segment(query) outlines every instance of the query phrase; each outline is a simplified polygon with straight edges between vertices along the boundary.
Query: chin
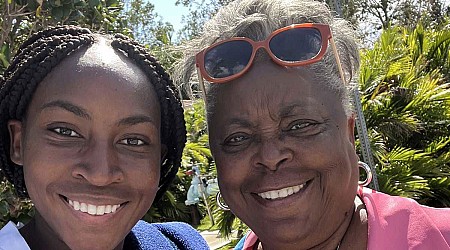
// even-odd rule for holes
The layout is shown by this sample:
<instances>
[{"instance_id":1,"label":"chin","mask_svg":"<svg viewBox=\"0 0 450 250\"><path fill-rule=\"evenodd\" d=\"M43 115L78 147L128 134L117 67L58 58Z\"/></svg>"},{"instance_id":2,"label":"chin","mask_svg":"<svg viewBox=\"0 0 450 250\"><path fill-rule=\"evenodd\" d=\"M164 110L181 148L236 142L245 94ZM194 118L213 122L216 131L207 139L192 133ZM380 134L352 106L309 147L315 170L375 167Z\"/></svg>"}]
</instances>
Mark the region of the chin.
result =
<instances>
[{"instance_id":1,"label":"chin","mask_svg":"<svg viewBox=\"0 0 450 250\"><path fill-rule=\"evenodd\" d=\"M303 238L310 237L310 232L314 231L310 228L306 228L304 223L296 223L291 219L285 221L271 222L263 226L259 226L259 228L263 230L256 230L256 226L254 232L264 241L285 243L288 242L297 242Z\"/></svg>"}]
</instances>

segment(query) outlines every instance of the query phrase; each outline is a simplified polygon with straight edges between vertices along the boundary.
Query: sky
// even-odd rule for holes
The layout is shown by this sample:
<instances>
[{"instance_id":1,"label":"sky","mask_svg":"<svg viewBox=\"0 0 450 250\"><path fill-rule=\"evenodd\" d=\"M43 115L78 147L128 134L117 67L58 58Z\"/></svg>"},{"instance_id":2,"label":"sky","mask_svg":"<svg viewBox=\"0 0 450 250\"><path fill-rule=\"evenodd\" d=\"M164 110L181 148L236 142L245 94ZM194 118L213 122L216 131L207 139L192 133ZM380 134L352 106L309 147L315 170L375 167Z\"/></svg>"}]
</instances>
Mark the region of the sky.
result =
<instances>
[{"instance_id":1,"label":"sky","mask_svg":"<svg viewBox=\"0 0 450 250\"><path fill-rule=\"evenodd\" d=\"M176 34L178 30L180 30L183 26L181 22L182 16L184 15L186 16L189 12L188 8L181 5L176 6L175 4L176 0L149 0L150 3L154 4L155 8L155 12L159 14L158 15L162 17L163 21L171 23L173 26Z\"/></svg>"}]
</instances>

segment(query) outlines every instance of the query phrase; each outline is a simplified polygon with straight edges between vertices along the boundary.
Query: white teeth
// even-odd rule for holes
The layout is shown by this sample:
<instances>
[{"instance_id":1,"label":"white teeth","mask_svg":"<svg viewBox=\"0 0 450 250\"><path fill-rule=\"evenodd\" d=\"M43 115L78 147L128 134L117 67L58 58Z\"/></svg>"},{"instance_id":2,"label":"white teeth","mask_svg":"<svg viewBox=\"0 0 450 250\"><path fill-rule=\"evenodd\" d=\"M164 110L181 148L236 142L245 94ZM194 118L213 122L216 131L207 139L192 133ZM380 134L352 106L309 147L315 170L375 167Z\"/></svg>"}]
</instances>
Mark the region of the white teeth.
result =
<instances>
[{"instance_id":1,"label":"white teeth","mask_svg":"<svg viewBox=\"0 0 450 250\"><path fill-rule=\"evenodd\" d=\"M77 201L73 201L73 208L78 211L79 209L80 211L80 203Z\"/></svg>"},{"instance_id":2,"label":"white teeth","mask_svg":"<svg viewBox=\"0 0 450 250\"><path fill-rule=\"evenodd\" d=\"M111 212L115 212L120 206L120 204L118 205L113 205L111 209Z\"/></svg>"},{"instance_id":3,"label":"white teeth","mask_svg":"<svg viewBox=\"0 0 450 250\"><path fill-rule=\"evenodd\" d=\"M283 189L278 192L279 196L283 197L287 197L288 196L288 192L286 187L285 189Z\"/></svg>"},{"instance_id":4,"label":"white teeth","mask_svg":"<svg viewBox=\"0 0 450 250\"><path fill-rule=\"evenodd\" d=\"M87 212L87 204L85 203L80 203L80 211L83 212Z\"/></svg>"},{"instance_id":5,"label":"white teeth","mask_svg":"<svg viewBox=\"0 0 450 250\"><path fill-rule=\"evenodd\" d=\"M96 210L96 215L103 215L105 212L105 207L103 204L102 206L98 206Z\"/></svg>"},{"instance_id":6,"label":"white teeth","mask_svg":"<svg viewBox=\"0 0 450 250\"><path fill-rule=\"evenodd\" d=\"M305 185L305 183L303 184L289 187L277 190L273 190L257 194L261 197L265 199L273 199L284 198L291 195L299 192Z\"/></svg>"},{"instance_id":7,"label":"white teeth","mask_svg":"<svg viewBox=\"0 0 450 250\"><path fill-rule=\"evenodd\" d=\"M120 206L120 204L114 205L100 205L98 206L81 202L77 201L73 201L68 199L68 203L72 206L74 210L79 211L90 214L91 215L102 215L116 212L117 210Z\"/></svg>"},{"instance_id":8,"label":"white teeth","mask_svg":"<svg viewBox=\"0 0 450 250\"><path fill-rule=\"evenodd\" d=\"M88 205L88 214L92 215L96 215L96 206L89 204Z\"/></svg>"}]
</instances>

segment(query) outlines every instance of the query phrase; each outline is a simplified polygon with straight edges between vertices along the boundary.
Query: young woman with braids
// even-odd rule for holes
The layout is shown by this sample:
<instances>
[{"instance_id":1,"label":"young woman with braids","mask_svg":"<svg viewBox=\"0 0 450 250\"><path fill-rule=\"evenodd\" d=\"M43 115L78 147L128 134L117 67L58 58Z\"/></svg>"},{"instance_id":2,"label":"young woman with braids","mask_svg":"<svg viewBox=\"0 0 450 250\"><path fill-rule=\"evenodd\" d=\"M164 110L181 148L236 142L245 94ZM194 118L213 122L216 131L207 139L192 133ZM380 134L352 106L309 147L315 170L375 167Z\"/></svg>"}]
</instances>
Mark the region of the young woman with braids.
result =
<instances>
[{"instance_id":1,"label":"young woman with braids","mask_svg":"<svg viewBox=\"0 0 450 250\"><path fill-rule=\"evenodd\" d=\"M18 53L1 79L0 102L0 169L14 186L20 196L31 199L35 206L35 217L19 230L11 221L0 232L0 249L207 249L206 243L194 229L182 223L149 224L140 220L150 207L166 190L179 168L186 137L182 108L171 81L165 71L142 46L122 35L108 36L93 33L87 29L71 26L63 26L49 29L36 33L20 47Z\"/></svg>"}]
</instances>

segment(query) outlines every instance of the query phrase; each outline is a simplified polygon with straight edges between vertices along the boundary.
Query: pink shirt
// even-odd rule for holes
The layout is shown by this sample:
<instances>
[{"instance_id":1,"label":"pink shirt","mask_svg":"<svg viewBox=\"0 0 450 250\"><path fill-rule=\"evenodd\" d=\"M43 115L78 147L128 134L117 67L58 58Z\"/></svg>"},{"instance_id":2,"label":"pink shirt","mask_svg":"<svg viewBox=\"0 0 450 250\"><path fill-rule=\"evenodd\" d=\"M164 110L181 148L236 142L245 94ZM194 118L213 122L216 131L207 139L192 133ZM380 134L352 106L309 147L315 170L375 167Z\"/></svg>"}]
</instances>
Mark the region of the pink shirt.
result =
<instances>
[{"instance_id":1,"label":"pink shirt","mask_svg":"<svg viewBox=\"0 0 450 250\"><path fill-rule=\"evenodd\" d=\"M365 204L368 216L368 245L367 249L372 250L378 249L383 250L395 249L434 250L439 250L450 249L450 208L433 208L421 205L411 199L395 196L391 196L365 188L358 191L359 195ZM258 239L254 233L250 232L246 237L242 250L252 250Z\"/></svg>"}]
</instances>

